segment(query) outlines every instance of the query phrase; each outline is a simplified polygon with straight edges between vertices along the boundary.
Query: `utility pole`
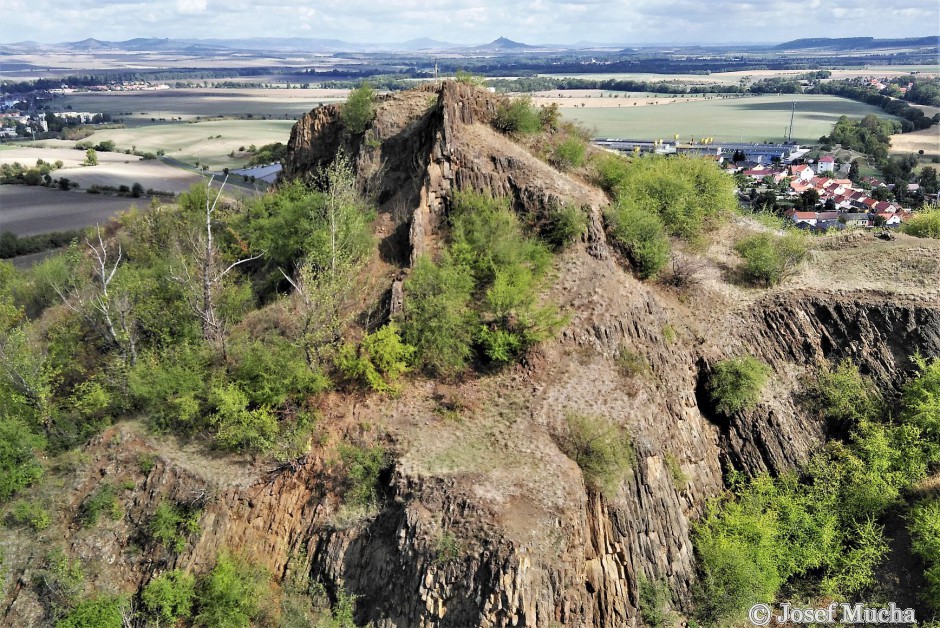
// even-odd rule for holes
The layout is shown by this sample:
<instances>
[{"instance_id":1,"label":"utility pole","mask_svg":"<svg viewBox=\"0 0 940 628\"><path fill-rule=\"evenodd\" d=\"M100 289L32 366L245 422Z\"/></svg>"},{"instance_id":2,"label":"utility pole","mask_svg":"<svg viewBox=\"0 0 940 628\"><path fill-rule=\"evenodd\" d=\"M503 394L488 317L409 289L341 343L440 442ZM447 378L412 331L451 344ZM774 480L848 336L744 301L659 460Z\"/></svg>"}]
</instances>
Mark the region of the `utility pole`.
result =
<instances>
[{"instance_id":1,"label":"utility pole","mask_svg":"<svg viewBox=\"0 0 940 628\"><path fill-rule=\"evenodd\" d=\"M789 127L789 131L787 137L787 144L791 143L792 139L792 132L794 121L796 103L797 102L793 101L791 109L791 118Z\"/></svg>"}]
</instances>

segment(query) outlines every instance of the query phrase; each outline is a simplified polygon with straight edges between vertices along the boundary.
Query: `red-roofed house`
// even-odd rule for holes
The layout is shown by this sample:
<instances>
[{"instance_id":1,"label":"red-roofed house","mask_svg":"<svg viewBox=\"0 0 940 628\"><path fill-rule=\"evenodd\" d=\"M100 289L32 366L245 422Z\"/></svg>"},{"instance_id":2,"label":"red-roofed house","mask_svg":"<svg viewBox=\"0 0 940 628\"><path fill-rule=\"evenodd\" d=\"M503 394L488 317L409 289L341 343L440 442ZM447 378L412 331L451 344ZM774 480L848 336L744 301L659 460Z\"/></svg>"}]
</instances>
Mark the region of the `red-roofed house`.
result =
<instances>
[{"instance_id":1,"label":"red-roofed house","mask_svg":"<svg viewBox=\"0 0 940 628\"><path fill-rule=\"evenodd\" d=\"M833 172L834 168L835 160L832 156L825 156L818 160L817 171L821 173L824 172Z\"/></svg>"},{"instance_id":2,"label":"red-roofed house","mask_svg":"<svg viewBox=\"0 0 940 628\"><path fill-rule=\"evenodd\" d=\"M790 175L804 181L808 181L813 178L814 174L813 170L807 165L790 166Z\"/></svg>"},{"instance_id":3,"label":"red-roofed house","mask_svg":"<svg viewBox=\"0 0 940 628\"><path fill-rule=\"evenodd\" d=\"M893 226L902 223L902 216L896 213L881 212L876 214L879 217L885 219L885 226Z\"/></svg>"},{"instance_id":4,"label":"red-roofed house","mask_svg":"<svg viewBox=\"0 0 940 628\"><path fill-rule=\"evenodd\" d=\"M817 212L808 212L792 211L787 213L795 224L796 223L804 222L810 225L816 225L818 216Z\"/></svg>"}]
</instances>

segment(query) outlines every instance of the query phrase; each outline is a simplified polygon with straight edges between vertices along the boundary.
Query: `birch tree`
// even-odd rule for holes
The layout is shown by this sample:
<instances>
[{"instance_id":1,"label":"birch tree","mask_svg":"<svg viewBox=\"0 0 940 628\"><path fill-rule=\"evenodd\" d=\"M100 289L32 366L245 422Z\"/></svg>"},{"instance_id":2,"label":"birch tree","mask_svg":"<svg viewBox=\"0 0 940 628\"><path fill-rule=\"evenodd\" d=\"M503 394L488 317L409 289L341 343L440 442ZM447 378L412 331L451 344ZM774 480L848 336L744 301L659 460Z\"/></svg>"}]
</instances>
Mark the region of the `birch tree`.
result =
<instances>
[{"instance_id":1,"label":"birch tree","mask_svg":"<svg viewBox=\"0 0 940 628\"><path fill-rule=\"evenodd\" d=\"M219 316L218 309L219 296L223 288L225 278L239 265L258 259L263 255L258 254L238 259L226 266L223 262L213 236L213 218L228 177L226 175L214 199L210 198L210 188L214 177L210 178L206 186L204 220L204 227L189 236L188 253L180 251L179 271L173 278L183 285L187 292L191 309L200 320L204 339L214 346L224 349L224 320Z\"/></svg>"},{"instance_id":2,"label":"birch tree","mask_svg":"<svg viewBox=\"0 0 940 628\"><path fill-rule=\"evenodd\" d=\"M65 306L77 313L115 349L120 353L126 364L133 365L137 361L138 333L133 313L133 296L126 285L115 285L115 280L124 257L121 243L114 244L104 239L100 225L96 225L95 237L84 240L89 251L92 263L92 280L88 285L75 287L68 294L59 286L53 286Z\"/></svg>"}]
</instances>

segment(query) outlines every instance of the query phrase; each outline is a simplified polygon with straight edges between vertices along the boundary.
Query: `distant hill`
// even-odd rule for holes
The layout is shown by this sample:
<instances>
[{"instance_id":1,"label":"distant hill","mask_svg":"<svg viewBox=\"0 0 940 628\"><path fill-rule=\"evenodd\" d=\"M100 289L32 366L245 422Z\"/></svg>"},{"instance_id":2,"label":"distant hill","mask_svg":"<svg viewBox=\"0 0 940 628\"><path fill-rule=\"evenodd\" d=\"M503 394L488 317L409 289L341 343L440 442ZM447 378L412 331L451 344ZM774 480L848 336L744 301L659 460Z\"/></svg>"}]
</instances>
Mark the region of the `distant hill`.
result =
<instances>
[{"instance_id":1,"label":"distant hill","mask_svg":"<svg viewBox=\"0 0 940 628\"><path fill-rule=\"evenodd\" d=\"M535 49L539 47L533 46L519 42L517 42L501 36L497 39L489 43L469 48L473 50L490 51L515 51L529 49Z\"/></svg>"},{"instance_id":2,"label":"distant hill","mask_svg":"<svg viewBox=\"0 0 940 628\"><path fill-rule=\"evenodd\" d=\"M886 39L878 39L871 37L832 38L815 38L797 39L777 45L774 49L783 50L824 49L847 50L876 50L890 48L916 48L929 46L936 47L940 44L940 37L933 36L916 38Z\"/></svg>"},{"instance_id":3,"label":"distant hill","mask_svg":"<svg viewBox=\"0 0 940 628\"><path fill-rule=\"evenodd\" d=\"M430 49L437 50L444 50L459 47L455 44L441 41L425 37L413 39L399 44L391 45L396 49L410 51L414 51Z\"/></svg>"}]
</instances>

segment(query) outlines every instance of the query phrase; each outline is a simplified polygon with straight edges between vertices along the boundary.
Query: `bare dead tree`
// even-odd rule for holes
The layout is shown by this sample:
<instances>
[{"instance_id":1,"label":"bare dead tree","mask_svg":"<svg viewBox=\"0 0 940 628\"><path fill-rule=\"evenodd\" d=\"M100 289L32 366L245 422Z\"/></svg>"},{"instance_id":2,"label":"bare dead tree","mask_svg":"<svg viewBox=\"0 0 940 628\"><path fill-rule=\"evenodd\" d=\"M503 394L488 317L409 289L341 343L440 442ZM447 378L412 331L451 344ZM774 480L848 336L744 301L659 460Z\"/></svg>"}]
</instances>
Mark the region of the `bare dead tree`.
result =
<instances>
[{"instance_id":1,"label":"bare dead tree","mask_svg":"<svg viewBox=\"0 0 940 628\"><path fill-rule=\"evenodd\" d=\"M704 261L695 258L687 255L673 253L672 258L672 268L671 273L664 278L664 282L678 288L690 287L700 281L700 274L704 269L706 265Z\"/></svg>"},{"instance_id":2,"label":"bare dead tree","mask_svg":"<svg viewBox=\"0 0 940 628\"><path fill-rule=\"evenodd\" d=\"M100 225L96 225L96 237L94 241L85 238L85 243L92 255L94 268L93 282L86 289L76 288L67 294L58 286L52 286L67 307L80 315L121 353L126 362L132 365L136 363L138 340L136 324L133 318L131 297L126 290L115 291L111 289L119 266L123 258L123 251L119 242L116 251L103 237Z\"/></svg>"},{"instance_id":3,"label":"bare dead tree","mask_svg":"<svg viewBox=\"0 0 940 628\"><path fill-rule=\"evenodd\" d=\"M218 316L217 305L218 294L223 285L223 279L239 265L261 258L262 253L239 259L222 269L220 259L213 237L213 216L228 178L227 174L214 199L210 202L209 192L214 176L207 181L205 207L205 230L191 236L189 245L194 258L188 262L183 254L180 272L172 277L184 286L189 293L189 304L195 315L200 318L204 339L217 346L222 345L224 340L224 321Z\"/></svg>"}]
</instances>

